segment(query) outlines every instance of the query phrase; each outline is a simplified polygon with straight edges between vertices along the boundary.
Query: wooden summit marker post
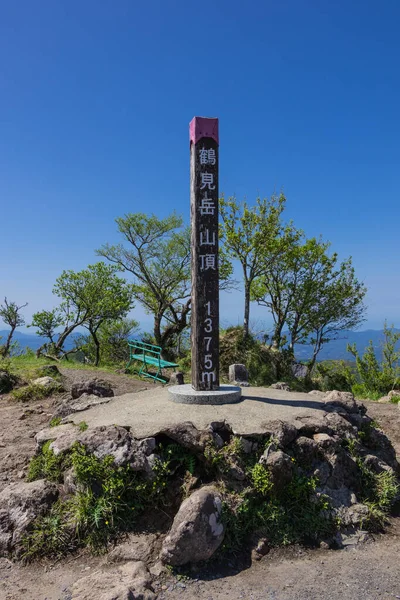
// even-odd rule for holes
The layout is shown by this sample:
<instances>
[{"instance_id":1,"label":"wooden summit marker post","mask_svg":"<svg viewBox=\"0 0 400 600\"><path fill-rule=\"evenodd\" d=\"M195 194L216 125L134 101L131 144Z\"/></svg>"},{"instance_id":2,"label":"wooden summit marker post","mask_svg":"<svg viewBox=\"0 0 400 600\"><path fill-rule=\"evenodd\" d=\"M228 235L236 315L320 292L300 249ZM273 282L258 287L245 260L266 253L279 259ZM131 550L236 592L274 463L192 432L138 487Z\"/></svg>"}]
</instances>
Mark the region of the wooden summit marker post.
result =
<instances>
[{"instance_id":1,"label":"wooden summit marker post","mask_svg":"<svg viewBox=\"0 0 400 600\"><path fill-rule=\"evenodd\" d=\"M219 281L218 258L218 161L219 138L217 118L194 117L189 126L190 138L190 182L191 216L192 295L191 316L192 383L193 389L197 391L219 390Z\"/></svg>"},{"instance_id":2,"label":"wooden summit marker post","mask_svg":"<svg viewBox=\"0 0 400 600\"><path fill-rule=\"evenodd\" d=\"M190 176L191 224L192 291L191 326L192 370L192 383L168 387L169 399L176 403L195 404L227 404L237 402L241 396L241 387L225 385L219 385L219 285L218 252L218 119L214 118L194 117L190 124Z\"/></svg>"}]
</instances>

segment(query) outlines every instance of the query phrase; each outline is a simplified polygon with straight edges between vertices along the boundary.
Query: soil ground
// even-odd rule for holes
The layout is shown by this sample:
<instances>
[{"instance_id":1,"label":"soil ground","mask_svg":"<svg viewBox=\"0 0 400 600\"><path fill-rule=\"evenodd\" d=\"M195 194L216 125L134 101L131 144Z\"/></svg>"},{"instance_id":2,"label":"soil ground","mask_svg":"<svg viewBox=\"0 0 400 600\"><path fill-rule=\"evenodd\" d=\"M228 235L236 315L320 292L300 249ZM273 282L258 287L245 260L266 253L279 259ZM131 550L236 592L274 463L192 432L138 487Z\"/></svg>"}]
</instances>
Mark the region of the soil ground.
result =
<instances>
[{"instance_id":1,"label":"soil ground","mask_svg":"<svg viewBox=\"0 0 400 600\"><path fill-rule=\"evenodd\" d=\"M398 564L400 553L400 517L393 517L385 535L375 535L366 543L342 550L314 550L298 547L273 550L260 561L238 572L230 564L200 572L194 571L191 578L178 578L171 575L161 577L155 585L159 600L195 599L200 600L347 600L368 600L400 598L400 570ZM93 557L84 552L54 563L48 562L23 566L4 558L0 559L0 600L68 600L67 589L79 578L105 568L105 557ZM48 424L57 401L53 398L29 403L19 403L5 396L0 396L0 491L11 481L24 479L28 463L35 449L34 434ZM161 393L152 383L138 381L128 376L96 371L63 369L66 385L96 376L111 382L116 394L124 394L122 401L135 406L135 393L148 387L148 392L137 395L137 399L146 395L154 416L158 409L150 400ZM365 402L370 416L374 418L393 443L400 459L400 410L396 405ZM264 411L263 420L283 417L277 416L271 417L270 411L283 406L284 412L296 410L296 402L306 402L302 395L267 389L255 388L245 393L265 400L257 403ZM185 419L197 421L192 407L184 407L191 411ZM109 410L119 401L116 399L101 408ZM227 407L230 413L233 408L245 407L245 402ZM308 397L310 402L319 403L318 398ZM214 415L208 422L221 417ZM79 413L79 420L83 420L83 413ZM305 407L301 406L297 410L302 411ZM315 405L312 410L320 410ZM167 402L170 407L177 406Z\"/></svg>"}]
</instances>

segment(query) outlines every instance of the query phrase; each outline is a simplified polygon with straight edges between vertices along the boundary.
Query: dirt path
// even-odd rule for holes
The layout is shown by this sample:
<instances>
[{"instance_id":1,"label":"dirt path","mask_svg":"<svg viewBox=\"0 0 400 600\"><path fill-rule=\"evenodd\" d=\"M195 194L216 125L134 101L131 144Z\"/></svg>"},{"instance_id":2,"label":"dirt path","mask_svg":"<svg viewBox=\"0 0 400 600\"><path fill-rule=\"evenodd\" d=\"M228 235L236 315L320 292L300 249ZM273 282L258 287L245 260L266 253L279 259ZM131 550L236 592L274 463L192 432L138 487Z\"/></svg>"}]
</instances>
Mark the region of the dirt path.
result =
<instances>
[{"instance_id":1,"label":"dirt path","mask_svg":"<svg viewBox=\"0 0 400 600\"><path fill-rule=\"evenodd\" d=\"M400 598L400 518L392 518L392 525L385 535L376 536L367 543L340 551L293 548L272 551L259 562L254 563L249 569L238 572L219 572L193 573L193 579L160 578L155 587L159 600L195 599L202 600L369 600L392 598ZM25 598L32 600L71 600L67 590L79 578L105 567L105 557L92 557L84 553L53 564L48 562L24 567L5 559L0 559L0 600L18 600ZM0 491L10 482L25 478L27 465L35 447L34 434L49 423L54 406L54 399L24 404L15 402L3 396L0 400ZM393 442L400 456L400 411L396 405L367 402L368 413L376 420ZM103 373L101 377L110 381L120 395L151 386L125 376ZM75 381L99 375L98 371L67 370L65 374L68 385Z\"/></svg>"}]
</instances>

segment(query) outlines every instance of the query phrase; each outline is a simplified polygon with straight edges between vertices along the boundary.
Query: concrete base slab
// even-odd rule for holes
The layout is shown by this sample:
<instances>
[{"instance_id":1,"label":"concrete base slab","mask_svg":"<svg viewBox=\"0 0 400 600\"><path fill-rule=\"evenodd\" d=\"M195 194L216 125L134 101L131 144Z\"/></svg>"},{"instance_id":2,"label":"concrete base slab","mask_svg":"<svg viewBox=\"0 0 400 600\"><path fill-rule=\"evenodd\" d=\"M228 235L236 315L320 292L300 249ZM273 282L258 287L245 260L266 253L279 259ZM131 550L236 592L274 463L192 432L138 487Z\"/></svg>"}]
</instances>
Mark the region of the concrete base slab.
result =
<instances>
[{"instance_id":1,"label":"concrete base slab","mask_svg":"<svg viewBox=\"0 0 400 600\"><path fill-rule=\"evenodd\" d=\"M231 404L240 401L242 389L239 387L228 385L221 385L218 390L210 391L198 391L194 390L191 384L173 386L168 388L169 399L176 403L187 404L210 405L214 405Z\"/></svg>"}]
</instances>

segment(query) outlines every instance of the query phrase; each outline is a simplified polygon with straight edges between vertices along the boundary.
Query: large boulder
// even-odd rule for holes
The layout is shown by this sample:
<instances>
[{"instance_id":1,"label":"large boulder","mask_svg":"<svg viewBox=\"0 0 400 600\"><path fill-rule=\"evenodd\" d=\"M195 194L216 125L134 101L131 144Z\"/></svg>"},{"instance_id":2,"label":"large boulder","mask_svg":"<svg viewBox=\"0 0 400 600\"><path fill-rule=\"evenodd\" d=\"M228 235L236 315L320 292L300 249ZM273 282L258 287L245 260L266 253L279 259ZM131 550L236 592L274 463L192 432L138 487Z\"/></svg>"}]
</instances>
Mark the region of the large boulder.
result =
<instances>
[{"instance_id":1,"label":"large boulder","mask_svg":"<svg viewBox=\"0 0 400 600\"><path fill-rule=\"evenodd\" d=\"M38 480L30 483L22 482L12 483L0 493L0 555L6 555L12 552L18 553L22 537L26 534L34 520L39 516L44 515L58 498L58 490L55 484L42 480Z\"/></svg>"},{"instance_id":2,"label":"large boulder","mask_svg":"<svg viewBox=\"0 0 400 600\"><path fill-rule=\"evenodd\" d=\"M183 502L175 518L170 531L163 543L160 557L162 562L175 566L207 560L211 557L223 541L224 535L224 526L220 520L222 508L221 498L216 488L212 486L205 486L195 492Z\"/></svg>"},{"instance_id":3,"label":"large boulder","mask_svg":"<svg viewBox=\"0 0 400 600\"><path fill-rule=\"evenodd\" d=\"M118 426L102 426L88 429L82 432L77 426L70 424L66 424L42 430L36 434L37 452L46 441L52 440L49 447L56 456L70 451L75 443L83 444L89 453L101 459L112 455L116 466L122 466L129 465L133 470L145 472L151 476L155 457L154 452L156 445L156 438L145 438L137 441L126 428Z\"/></svg>"},{"instance_id":4,"label":"large boulder","mask_svg":"<svg viewBox=\"0 0 400 600\"><path fill-rule=\"evenodd\" d=\"M111 386L108 382L95 378L87 381L73 383L71 389L71 395L73 399L77 399L84 393L88 394L92 394L96 396L103 397L114 397L114 392Z\"/></svg>"}]
</instances>

